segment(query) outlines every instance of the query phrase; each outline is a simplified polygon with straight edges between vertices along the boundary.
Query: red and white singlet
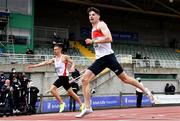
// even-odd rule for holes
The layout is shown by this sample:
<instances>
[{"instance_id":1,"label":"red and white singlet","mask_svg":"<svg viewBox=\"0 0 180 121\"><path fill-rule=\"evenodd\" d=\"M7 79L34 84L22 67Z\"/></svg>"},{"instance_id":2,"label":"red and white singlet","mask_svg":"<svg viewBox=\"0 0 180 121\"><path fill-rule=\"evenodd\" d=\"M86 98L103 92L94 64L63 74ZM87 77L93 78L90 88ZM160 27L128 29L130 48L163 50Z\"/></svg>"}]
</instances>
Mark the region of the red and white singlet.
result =
<instances>
[{"instance_id":1,"label":"red and white singlet","mask_svg":"<svg viewBox=\"0 0 180 121\"><path fill-rule=\"evenodd\" d=\"M98 59L104 56L114 53L114 52L111 48L111 43L97 43L99 44L96 43L93 45L95 50L96 59ZM99 39L104 37L104 36L101 30L97 29L98 28L93 28L92 31L92 39L98 40ZM98 25L100 23L99 21Z\"/></svg>"},{"instance_id":2,"label":"red and white singlet","mask_svg":"<svg viewBox=\"0 0 180 121\"><path fill-rule=\"evenodd\" d=\"M67 71L67 67L68 63L66 62L67 63L62 62L62 56L59 58L56 57L55 59L55 63L54 61L55 65L55 70L58 76L68 76L69 74L68 69Z\"/></svg>"}]
</instances>

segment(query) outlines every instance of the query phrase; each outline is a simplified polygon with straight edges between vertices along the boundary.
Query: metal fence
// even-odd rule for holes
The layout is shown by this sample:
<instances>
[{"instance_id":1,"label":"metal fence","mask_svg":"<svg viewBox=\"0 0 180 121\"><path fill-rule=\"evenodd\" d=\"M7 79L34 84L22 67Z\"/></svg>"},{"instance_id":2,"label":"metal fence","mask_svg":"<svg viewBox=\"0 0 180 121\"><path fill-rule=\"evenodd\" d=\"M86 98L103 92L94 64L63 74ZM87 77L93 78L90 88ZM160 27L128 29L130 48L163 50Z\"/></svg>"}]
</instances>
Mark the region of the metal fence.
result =
<instances>
[{"instance_id":1,"label":"metal fence","mask_svg":"<svg viewBox=\"0 0 180 121\"><path fill-rule=\"evenodd\" d=\"M174 60L157 60L151 59L147 60L141 59L134 59L133 62L135 65L135 67L151 67L166 68L180 68L180 61Z\"/></svg>"},{"instance_id":2,"label":"metal fence","mask_svg":"<svg viewBox=\"0 0 180 121\"><path fill-rule=\"evenodd\" d=\"M135 64L135 67L151 67L168 68L180 68L180 61L178 60L158 60L150 59L146 60L144 59L132 59L132 56L130 55L125 55L119 54L117 55L116 56L118 61L123 64L124 63L131 64ZM0 56L0 63L3 64L20 64L37 63L50 59L54 57L54 55L36 55L18 54L13 54L1 53ZM82 65L87 66L91 64L95 59L96 58L91 57L77 56L71 56L71 57L76 64L77 65Z\"/></svg>"},{"instance_id":3,"label":"metal fence","mask_svg":"<svg viewBox=\"0 0 180 121\"><path fill-rule=\"evenodd\" d=\"M33 64L38 63L44 61L45 61L54 57L54 55L35 55L19 54L13 54L1 53L0 56L0 63L3 64L29 64L29 63ZM86 65L91 64L93 59L92 58L88 58L79 56L71 56L71 57L76 64L77 65Z\"/></svg>"}]
</instances>

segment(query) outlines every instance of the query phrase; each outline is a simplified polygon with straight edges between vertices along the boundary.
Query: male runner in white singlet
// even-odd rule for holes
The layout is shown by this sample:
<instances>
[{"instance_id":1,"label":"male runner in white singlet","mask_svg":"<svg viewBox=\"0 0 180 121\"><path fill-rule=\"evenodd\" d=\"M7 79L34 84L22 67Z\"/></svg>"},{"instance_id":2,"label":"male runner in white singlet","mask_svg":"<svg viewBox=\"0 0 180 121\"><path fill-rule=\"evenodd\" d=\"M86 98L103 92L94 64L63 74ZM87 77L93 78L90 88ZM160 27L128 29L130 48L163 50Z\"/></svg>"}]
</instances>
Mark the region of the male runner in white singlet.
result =
<instances>
[{"instance_id":1,"label":"male runner in white singlet","mask_svg":"<svg viewBox=\"0 0 180 121\"><path fill-rule=\"evenodd\" d=\"M27 66L28 70L29 69L46 65L53 64L54 62L56 72L59 78L54 82L51 86L50 90L53 96L60 102L60 107L59 105L60 110L59 111L60 113L64 110L65 106L65 104L62 99L59 95L57 91L57 87L58 88L61 86L65 87L64 88L68 93L71 96L79 103L81 112L84 107L84 104L82 104L80 99L73 91L69 82L68 72L67 67L70 62L71 64L71 66L70 71L74 71L75 64L74 63L70 57L66 55L62 54L62 44L57 44L54 46L54 50L55 58L53 58L47 61L41 62L42 63Z\"/></svg>"},{"instance_id":2,"label":"male runner in white singlet","mask_svg":"<svg viewBox=\"0 0 180 121\"><path fill-rule=\"evenodd\" d=\"M136 87L142 90L150 99L153 104L155 100L153 96L149 90L141 85L140 84L138 81L131 77L126 74L121 66L118 62L114 54L114 52L111 48L112 37L109 29L105 23L106 22L100 21L100 11L97 9L93 7L89 7L87 11L89 15L89 19L91 24L92 24L92 39L86 39L85 41L87 45L93 44L95 51L96 59L94 63L86 70L82 78L81 79L83 88L83 92L85 103L85 107L80 114L76 115L76 117L82 117L87 114L92 113L93 111L90 105L90 90L89 92L90 87L89 82L97 75L103 70L107 67L108 68L112 70L118 77L121 80L125 83L127 83Z\"/></svg>"}]
</instances>

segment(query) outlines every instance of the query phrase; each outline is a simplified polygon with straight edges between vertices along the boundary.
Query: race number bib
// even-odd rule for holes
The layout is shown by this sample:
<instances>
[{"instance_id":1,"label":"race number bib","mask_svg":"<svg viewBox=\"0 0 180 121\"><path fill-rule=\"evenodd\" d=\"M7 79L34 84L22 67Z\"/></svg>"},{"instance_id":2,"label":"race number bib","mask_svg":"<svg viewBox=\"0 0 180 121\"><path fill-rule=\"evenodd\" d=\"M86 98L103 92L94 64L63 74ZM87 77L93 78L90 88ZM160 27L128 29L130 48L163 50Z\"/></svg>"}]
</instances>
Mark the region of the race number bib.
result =
<instances>
[{"instance_id":1,"label":"race number bib","mask_svg":"<svg viewBox=\"0 0 180 121\"><path fill-rule=\"evenodd\" d=\"M60 67L59 67L55 69L58 74L59 74L63 73L63 69Z\"/></svg>"}]
</instances>

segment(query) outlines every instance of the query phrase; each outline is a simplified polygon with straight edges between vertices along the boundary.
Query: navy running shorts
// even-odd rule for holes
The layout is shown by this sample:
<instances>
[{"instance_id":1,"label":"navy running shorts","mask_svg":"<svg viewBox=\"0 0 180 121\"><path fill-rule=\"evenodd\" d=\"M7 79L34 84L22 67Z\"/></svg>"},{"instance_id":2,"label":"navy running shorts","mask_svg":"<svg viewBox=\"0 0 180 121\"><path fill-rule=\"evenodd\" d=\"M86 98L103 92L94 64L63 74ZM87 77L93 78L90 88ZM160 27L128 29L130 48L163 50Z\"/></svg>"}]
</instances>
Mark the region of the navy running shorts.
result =
<instances>
[{"instance_id":1,"label":"navy running shorts","mask_svg":"<svg viewBox=\"0 0 180 121\"><path fill-rule=\"evenodd\" d=\"M71 86L69 82L69 77L67 76L59 76L59 78L52 84L58 88L62 86L63 86L66 91L67 91Z\"/></svg>"},{"instance_id":2,"label":"navy running shorts","mask_svg":"<svg viewBox=\"0 0 180 121\"><path fill-rule=\"evenodd\" d=\"M95 61L88 69L92 71L95 75L97 75L106 68L108 68L113 71L116 75L120 75L123 71L123 69L117 60L114 54L115 53L108 55L107 55L100 58L96 60Z\"/></svg>"}]
</instances>

